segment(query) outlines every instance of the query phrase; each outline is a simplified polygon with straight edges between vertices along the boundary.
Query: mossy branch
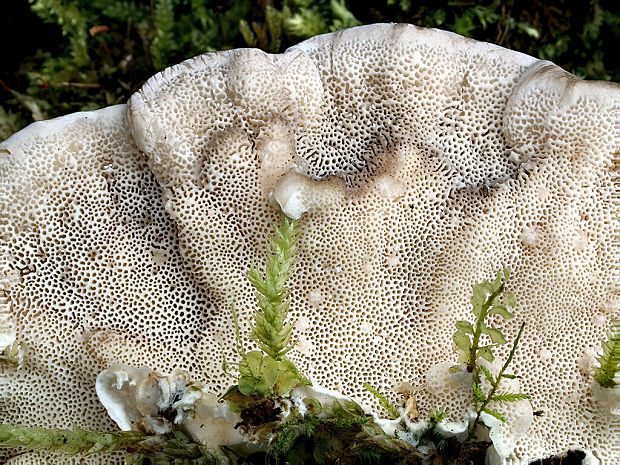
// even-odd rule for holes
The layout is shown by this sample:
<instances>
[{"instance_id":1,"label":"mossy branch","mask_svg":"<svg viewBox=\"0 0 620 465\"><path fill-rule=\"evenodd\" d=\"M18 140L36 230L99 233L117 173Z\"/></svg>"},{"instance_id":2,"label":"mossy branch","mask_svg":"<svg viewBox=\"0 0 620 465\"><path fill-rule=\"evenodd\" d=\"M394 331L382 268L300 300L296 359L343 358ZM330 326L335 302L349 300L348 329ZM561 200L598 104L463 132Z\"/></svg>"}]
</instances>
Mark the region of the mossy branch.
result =
<instances>
[{"instance_id":1,"label":"mossy branch","mask_svg":"<svg viewBox=\"0 0 620 465\"><path fill-rule=\"evenodd\" d=\"M176 1L168 0L155 0L153 8L153 15L154 39L151 45L151 52L153 60L153 64L156 70L160 70L164 68L167 62L166 52L173 50L173 36L172 32L174 27L175 15L174 9Z\"/></svg>"},{"instance_id":2,"label":"mossy branch","mask_svg":"<svg viewBox=\"0 0 620 465\"><path fill-rule=\"evenodd\" d=\"M275 228L274 236L269 239L269 252L264 273L253 265L247 273L247 277L255 288L260 309L254 313L254 324L250 336L262 351L245 352L241 340L238 318L233 306L232 313L235 331L237 351L241 358L238 367L237 385L232 387L223 397L231 403L244 404L248 399L242 398L235 401L237 392L243 396L262 397L283 396L299 385L311 385L310 380L301 374L286 355L293 347L291 340L292 323L286 322L290 301L286 282L290 275L294 260L298 233L297 228L298 222L282 215L280 225ZM223 365L225 373L230 374L231 365L224 358Z\"/></svg>"},{"instance_id":3,"label":"mossy branch","mask_svg":"<svg viewBox=\"0 0 620 465\"><path fill-rule=\"evenodd\" d=\"M32 10L42 18L51 22L55 22L61 27L63 35L68 36L70 41L72 54L76 64L80 66L86 65L90 60L88 52L88 23L92 19L88 13L83 11L75 2L68 2L60 0L30 0Z\"/></svg>"},{"instance_id":4,"label":"mossy branch","mask_svg":"<svg viewBox=\"0 0 620 465\"><path fill-rule=\"evenodd\" d=\"M61 429L48 429L36 427L30 427L6 425L0 425L0 448L21 448L31 451L47 450L69 455L81 454L86 455L97 453L107 453L136 447L148 437L138 432L94 432L75 428L71 430Z\"/></svg>"},{"instance_id":5,"label":"mossy branch","mask_svg":"<svg viewBox=\"0 0 620 465\"><path fill-rule=\"evenodd\" d=\"M255 288L260 310L254 314L255 326L250 336L264 352L277 361L281 360L286 353L292 349L291 338L292 323L285 323L290 305L289 290L285 284L290 275L295 256L298 231L298 222L282 215L281 225L276 228L274 236L269 240L270 249L263 274L255 265L251 267L246 276Z\"/></svg>"},{"instance_id":6,"label":"mossy branch","mask_svg":"<svg viewBox=\"0 0 620 465\"><path fill-rule=\"evenodd\" d=\"M397 437L389 435L354 401L347 400L341 401L337 400L322 414L292 415L289 420L278 428L274 433L274 439L271 444L270 451L274 456L288 459L293 453L294 463L304 463L297 456L304 446L295 447L304 437L309 439L313 458L330 456L331 460L327 462L310 460L310 463L365 463L370 459L384 463L400 463L415 464L422 463L424 456L410 443ZM334 438L337 438L338 447L334 447Z\"/></svg>"},{"instance_id":7,"label":"mossy branch","mask_svg":"<svg viewBox=\"0 0 620 465\"><path fill-rule=\"evenodd\" d=\"M167 436L147 435L133 431L98 432L84 430L79 428L67 429L47 429L43 428L6 425L0 425L0 448L20 448L30 451L47 451L70 455L85 455L111 453L117 451L127 451L127 464L137 465L150 463L169 464L204 465L208 464L227 465L240 463L237 454L225 448L211 448L195 443L182 432L176 431Z\"/></svg>"},{"instance_id":8,"label":"mossy branch","mask_svg":"<svg viewBox=\"0 0 620 465\"><path fill-rule=\"evenodd\" d=\"M595 381L603 388L612 388L616 386L615 377L620 369L620 320L614 320L606 341L602 345L602 354L598 357L599 367L595 370L594 377Z\"/></svg>"}]
</instances>

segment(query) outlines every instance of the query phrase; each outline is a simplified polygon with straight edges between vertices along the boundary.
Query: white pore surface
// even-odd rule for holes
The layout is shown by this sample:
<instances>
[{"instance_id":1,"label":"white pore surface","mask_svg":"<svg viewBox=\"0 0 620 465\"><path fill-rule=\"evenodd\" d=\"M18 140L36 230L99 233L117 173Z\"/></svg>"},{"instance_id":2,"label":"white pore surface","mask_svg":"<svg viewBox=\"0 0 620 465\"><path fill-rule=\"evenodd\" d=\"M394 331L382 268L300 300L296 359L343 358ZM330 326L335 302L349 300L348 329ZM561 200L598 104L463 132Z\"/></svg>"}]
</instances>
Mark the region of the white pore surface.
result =
<instances>
[{"instance_id":1,"label":"white pore surface","mask_svg":"<svg viewBox=\"0 0 620 465\"><path fill-rule=\"evenodd\" d=\"M94 112L85 112L31 125L0 145L11 153L0 153L0 234L3 251L0 257L0 271L14 277L6 287L18 340L23 352L23 363L16 368L0 364L0 419L5 423L54 427L114 430L118 429L97 399L94 382L101 371L119 362L140 367L147 359L161 372L168 372L192 359L191 350L210 320L214 307L186 268L180 253L174 224L164 210L161 190L148 167L146 158L138 152L127 126L125 104ZM124 463L122 455L66 459L46 454L28 454L12 460L10 464L51 463ZM218 357L214 356L209 367L194 365L194 372L219 371ZM8 453L1 451L0 463Z\"/></svg>"},{"instance_id":2,"label":"white pore surface","mask_svg":"<svg viewBox=\"0 0 620 465\"><path fill-rule=\"evenodd\" d=\"M456 319L472 319L469 300L472 285L508 265L514 271L509 286L518 296L515 321L493 321L511 341L521 321L528 323L512 367L534 410L542 410L508 459L522 462L575 448L588 449L606 465L617 462L619 425L597 402L589 387L590 376L581 369L583 357L596 349L618 307L618 250L617 155L620 142L620 91L617 85L580 81L550 63L448 33L402 25L373 25L313 38L277 56L254 50L236 50L203 55L156 74L128 103L129 130L121 106L32 125L0 145L12 154L0 153L0 233L3 248L1 271L14 278L5 281L17 339L24 349L24 362L19 368L1 367L0 413L8 422L57 427L114 428L94 392L95 375L112 364L147 365L162 373L181 368L219 394L231 383L220 368L222 346L229 361L235 358L230 304L234 301L246 330L256 300L244 274L251 261L261 262L277 211L271 201L289 202L298 211L307 210L302 219L299 260L292 281L292 317L303 319L295 332L304 342L292 357L316 384L373 403L361 384L367 381L385 393L403 381L423 388L414 394L422 417L433 407L454 406L451 419L459 420L466 406L462 393L425 389L427 370L445 361L456 361L451 339ZM273 190L287 194L273 200Z\"/></svg>"}]
</instances>

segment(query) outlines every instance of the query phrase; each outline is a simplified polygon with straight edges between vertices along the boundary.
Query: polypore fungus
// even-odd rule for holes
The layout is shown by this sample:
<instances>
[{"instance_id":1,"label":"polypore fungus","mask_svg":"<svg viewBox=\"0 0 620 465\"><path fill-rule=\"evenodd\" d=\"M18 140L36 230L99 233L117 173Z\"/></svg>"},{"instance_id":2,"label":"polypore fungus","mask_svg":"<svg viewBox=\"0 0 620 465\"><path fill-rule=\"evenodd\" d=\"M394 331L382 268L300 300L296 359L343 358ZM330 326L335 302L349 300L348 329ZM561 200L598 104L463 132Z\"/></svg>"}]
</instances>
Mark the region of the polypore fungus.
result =
<instances>
[{"instance_id":1,"label":"polypore fungus","mask_svg":"<svg viewBox=\"0 0 620 465\"><path fill-rule=\"evenodd\" d=\"M404 25L374 25L312 38L277 56L254 50L235 50L202 55L156 74L130 99L126 114L124 105L32 125L0 145L0 192L2 272L19 276L5 288L24 362L18 367L1 367L0 410L6 422L58 427L114 428L92 389L98 373L114 364L147 365L164 374L181 368L211 391L221 393L229 382L219 367L221 349L234 358L234 335L229 309L233 299L243 322L254 309L254 294L243 273L251 262L261 260L265 236L277 214L273 201L293 216L303 215L299 262L292 279L291 317L304 320L304 353L290 355L314 383L372 403L362 384L368 382L385 392L401 380L424 387L428 369L455 358L450 344L455 322L470 313L470 286L508 265L513 269L510 287L519 298L515 322L499 323L510 340L523 320L528 324L511 368L537 412L528 431L519 437L507 460L527 461L576 448L589 449L604 463L612 464L619 454L612 439L620 433L618 422L599 406L577 359L601 338L617 310L617 285L619 228L615 163L619 147L620 91L616 84L581 81L548 62L445 32ZM421 416L437 406L438 392L421 389L414 393ZM444 394L453 420L460 420L467 407L460 394ZM11 459L10 463L36 463L32 455ZM507 348L497 348L497 356L506 358ZM96 463L118 463L113 456Z\"/></svg>"},{"instance_id":2,"label":"polypore fungus","mask_svg":"<svg viewBox=\"0 0 620 465\"><path fill-rule=\"evenodd\" d=\"M161 373L170 372L176 366L188 366L186 362L199 363L190 353L214 310L205 291L197 286L184 264L175 235L175 226L166 214L160 188L155 181L144 157L136 148L126 122L125 104L94 112L80 113L30 126L1 145L10 149L10 154L0 153L0 198L2 251L0 258L2 272L15 277L4 287L23 361L18 367L0 363L0 417L4 423L57 427L80 426L87 429L108 430L117 428L97 399L95 380L100 372L116 364L146 365L147 361ZM41 454L22 454L10 460L11 465L38 463ZM106 458L85 457L81 463L125 463L119 454ZM193 375L203 370L219 372L217 356L205 367L194 366ZM69 459L53 456L58 463L73 463ZM0 463L8 452L1 451Z\"/></svg>"}]
</instances>

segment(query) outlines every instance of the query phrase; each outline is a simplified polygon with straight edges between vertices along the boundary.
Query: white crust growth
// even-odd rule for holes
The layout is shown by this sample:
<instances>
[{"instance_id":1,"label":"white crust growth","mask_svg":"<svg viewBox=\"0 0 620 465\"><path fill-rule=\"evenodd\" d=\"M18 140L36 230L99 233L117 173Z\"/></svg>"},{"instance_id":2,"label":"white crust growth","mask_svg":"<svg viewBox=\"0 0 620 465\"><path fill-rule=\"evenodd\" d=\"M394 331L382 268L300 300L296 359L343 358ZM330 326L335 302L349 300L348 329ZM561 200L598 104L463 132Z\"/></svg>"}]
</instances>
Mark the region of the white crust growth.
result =
<instances>
[{"instance_id":1,"label":"white crust growth","mask_svg":"<svg viewBox=\"0 0 620 465\"><path fill-rule=\"evenodd\" d=\"M617 85L579 80L550 63L448 33L402 25L373 25L313 38L277 56L254 50L236 50L203 55L156 74L129 102L127 127L122 106L32 125L1 145L12 153L0 155L0 235L9 252L0 258L2 273L19 273L19 282L7 292L17 337L25 352L20 368L1 368L9 383L0 385L0 411L7 421L45 426L114 427L93 393L96 374L114 363L149 366L162 373L179 367L217 393L230 384L219 368L221 344L230 360L235 354L229 306L234 299L243 322L254 311L254 294L243 274L250 262L263 260L266 236L277 216L272 200L303 213L300 256L292 281L292 318L304 318L302 352L291 356L317 384L371 402L362 384L367 381L385 393L401 381L423 387L428 369L452 357L451 337L456 319L470 319L469 287L508 265L514 272L509 285L519 298L516 321L497 322L508 339L513 338L522 319L528 323L512 367L535 410L541 410L508 459L525 461L576 448L588 449L606 465L618 458L609 437L620 434L618 423L598 407L577 358L600 341L618 308L617 285L619 224L615 165L619 148L620 92ZM422 417L436 406L437 396L424 388L414 394ZM465 401L447 396L455 421L464 413ZM277 186L291 188L280 198Z\"/></svg>"}]
</instances>

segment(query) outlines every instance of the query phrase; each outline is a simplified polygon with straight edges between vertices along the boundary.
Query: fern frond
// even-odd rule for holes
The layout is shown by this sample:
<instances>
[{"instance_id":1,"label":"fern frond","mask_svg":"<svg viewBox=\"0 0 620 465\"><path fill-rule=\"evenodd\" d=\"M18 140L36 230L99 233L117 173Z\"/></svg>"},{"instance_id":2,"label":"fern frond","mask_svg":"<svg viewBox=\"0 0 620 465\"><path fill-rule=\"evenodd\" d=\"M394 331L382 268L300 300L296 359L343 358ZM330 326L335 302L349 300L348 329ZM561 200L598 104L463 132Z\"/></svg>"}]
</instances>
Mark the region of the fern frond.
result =
<instances>
[{"instance_id":1,"label":"fern frond","mask_svg":"<svg viewBox=\"0 0 620 465\"><path fill-rule=\"evenodd\" d=\"M599 363L599 367L595 370L594 377L595 381L603 388L613 388L617 384L614 379L616 375L620 370L620 320L616 320L612 323L612 327L607 337L607 341L602 344L602 353L597 359Z\"/></svg>"},{"instance_id":2,"label":"fern frond","mask_svg":"<svg viewBox=\"0 0 620 465\"><path fill-rule=\"evenodd\" d=\"M506 361L502 367L497 378L498 382L503 376L505 371L512 361L513 359L519 342L525 327L525 322L522 322L516 337L514 341L510 352L508 357Z\"/></svg>"},{"instance_id":3,"label":"fern frond","mask_svg":"<svg viewBox=\"0 0 620 465\"><path fill-rule=\"evenodd\" d=\"M284 15L280 11L273 7L268 5L265 10L265 19L268 31L271 39L269 45L269 51L273 52L277 52L281 47L284 24Z\"/></svg>"},{"instance_id":4,"label":"fern frond","mask_svg":"<svg viewBox=\"0 0 620 465\"><path fill-rule=\"evenodd\" d=\"M396 419L400 417L400 413L398 409L381 393L375 388L367 382L363 383L363 387L372 394L376 398L377 398L380 404L389 414L392 419Z\"/></svg>"},{"instance_id":5,"label":"fern frond","mask_svg":"<svg viewBox=\"0 0 620 465\"><path fill-rule=\"evenodd\" d=\"M494 359L492 347L507 343L500 329L491 328L486 325L485 320L489 314L498 314L507 319L515 316L506 308L514 306L516 299L513 293L505 290L505 284L510 275L510 269L506 268L497 272L495 280L491 281L484 280L482 283L473 285L473 294L471 299L472 311L476 318L475 326L463 319L456 322L457 331L452 335L459 355L459 362L466 363L468 372L473 372L476 367L477 360L482 357L491 363ZM482 335L488 336L491 340L492 344L484 346L480 345Z\"/></svg>"},{"instance_id":6,"label":"fern frond","mask_svg":"<svg viewBox=\"0 0 620 465\"><path fill-rule=\"evenodd\" d=\"M480 387L480 380L479 376L475 376L472 385L473 397L474 403L476 406L481 403L484 402L485 398L484 393L483 393L481 388Z\"/></svg>"},{"instance_id":7,"label":"fern frond","mask_svg":"<svg viewBox=\"0 0 620 465\"><path fill-rule=\"evenodd\" d=\"M243 19L239 21L239 30L246 44L250 47L257 47L257 41L256 36L249 25L246 20Z\"/></svg>"},{"instance_id":8,"label":"fern frond","mask_svg":"<svg viewBox=\"0 0 620 465\"><path fill-rule=\"evenodd\" d=\"M474 396L474 404L476 411L476 418L470 426L466 442L470 441L474 437L477 427L480 423L480 417L483 412L488 414L503 422L506 421L503 415L487 407L492 402L515 402L520 400L529 399L529 395L518 393L519 394L505 393L496 394L502 378L511 378L515 375L503 375L513 359L519 342L524 330L525 323L522 323L515 339L508 357L501 368L496 378L493 378L490 372L484 367L480 365L475 366L472 388ZM480 387L480 374L481 370L490 383L490 389L485 397Z\"/></svg>"},{"instance_id":9,"label":"fern frond","mask_svg":"<svg viewBox=\"0 0 620 465\"><path fill-rule=\"evenodd\" d=\"M290 275L296 250L297 232L298 222L282 215L281 225L276 228L274 237L270 239L270 250L263 274L257 267L251 267L247 273L247 277L255 288L260 310L254 314L255 326L250 336L262 350L275 360L281 360L284 355L292 349L291 338L292 323L284 323L288 315L289 303L289 290L285 284Z\"/></svg>"}]
</instances>

